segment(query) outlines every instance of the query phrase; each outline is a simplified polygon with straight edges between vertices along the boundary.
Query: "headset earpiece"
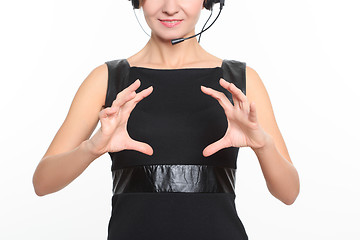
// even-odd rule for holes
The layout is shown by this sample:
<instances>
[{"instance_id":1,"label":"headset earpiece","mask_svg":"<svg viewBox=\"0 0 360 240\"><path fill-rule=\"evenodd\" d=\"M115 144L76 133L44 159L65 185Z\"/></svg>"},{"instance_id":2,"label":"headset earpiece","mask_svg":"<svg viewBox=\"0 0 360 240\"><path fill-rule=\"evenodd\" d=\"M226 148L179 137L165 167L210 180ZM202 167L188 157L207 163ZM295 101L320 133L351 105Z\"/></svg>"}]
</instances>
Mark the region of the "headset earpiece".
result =
<instances>
[{"instance_id":1,"label":"headset earpiece","mask_svg":"<svg viewBox=\"0 0 360 240\"><path fill-rule=\"evenodd\" d=\"M139 1L137 0L131 0L132 2L133 8L138 9L139 9Z\"/></svg>"}]
</instances>

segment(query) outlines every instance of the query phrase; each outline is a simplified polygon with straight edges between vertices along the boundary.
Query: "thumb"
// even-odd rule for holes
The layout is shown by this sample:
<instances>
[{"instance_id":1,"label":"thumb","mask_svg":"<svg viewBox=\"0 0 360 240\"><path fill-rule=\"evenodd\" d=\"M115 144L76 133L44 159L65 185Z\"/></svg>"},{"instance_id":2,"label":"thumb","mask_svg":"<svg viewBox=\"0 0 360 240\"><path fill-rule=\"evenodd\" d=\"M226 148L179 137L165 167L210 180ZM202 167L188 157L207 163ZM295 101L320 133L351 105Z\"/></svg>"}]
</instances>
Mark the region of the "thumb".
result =
<instances>
[{"instance_id":1,"label":"thumb","mask_svg":"<svg viewBox=\"0 0 360 240\"><path fill-rule=\"evenodd\" d=\"M100 110L99 117L100 118L104 118L109 116L110 115L111 115L116 112L116 109L112 107L110 107L103 109L101 112Z\"/></svg>"},{"instance_id":2,"label":"thumb","mask_svg":"<svg viewBox=\"0 0 360 240\"><path fill-rule=\"evenodd\" d=\"M223 138L207 146L203 151L203 156L207 157L217 152L223 148L224 144L224 138Z\"/></svg>"},{"instance_id":3,"label":"thumb","mask_svg":"<svg viewBox=\"0 0 360 240\"><path fill-rule=\"evenodd\" d=\"M129 143L127 144L127 148L125 149L135 150L151 156L152 154L153 156L153 150L151 146L149 144L131 139Z\"/></svg>"},{"instance_id":4,"label":"thumb","mask_svg":"<svg viewBox=\"0 0 360 240\"><path fill-rule=\"evenodd\" d=\"M250 105L249 119L251 122L255 122L256 124L257 120L256 111L255 102L252 102Z\"/></svg>"}]
</instances>

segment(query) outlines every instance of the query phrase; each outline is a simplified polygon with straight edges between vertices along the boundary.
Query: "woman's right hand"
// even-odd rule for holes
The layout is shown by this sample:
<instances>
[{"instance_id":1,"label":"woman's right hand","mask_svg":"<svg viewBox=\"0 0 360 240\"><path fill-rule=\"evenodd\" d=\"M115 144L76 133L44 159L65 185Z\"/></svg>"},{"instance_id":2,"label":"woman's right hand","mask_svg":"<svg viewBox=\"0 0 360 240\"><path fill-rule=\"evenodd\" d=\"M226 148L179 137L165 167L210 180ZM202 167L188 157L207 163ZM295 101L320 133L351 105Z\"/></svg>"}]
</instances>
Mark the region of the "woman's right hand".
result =
<instances>
[{"instance_id":1,"label":"woman's right hand","mask_svg":"<svg viewBox=\"0 0 360 240\"><path fill-rule=\"evenodd\" d=\"M113 102L111 107L107 107L99 112L99 116L101 124L101 127L89 141L90 150L96 155L101 155L107 152L118 152L126 149L138 151L148 155L153 155L153 149L149 144L131 139L127 131L127 125L128 119L132 111L140 101L152 93L153 87L151 86L138 93L134 92L140 85L140 81L138 78L135 82L117 94L116 98Z\"/></svg>"}]
</instances>

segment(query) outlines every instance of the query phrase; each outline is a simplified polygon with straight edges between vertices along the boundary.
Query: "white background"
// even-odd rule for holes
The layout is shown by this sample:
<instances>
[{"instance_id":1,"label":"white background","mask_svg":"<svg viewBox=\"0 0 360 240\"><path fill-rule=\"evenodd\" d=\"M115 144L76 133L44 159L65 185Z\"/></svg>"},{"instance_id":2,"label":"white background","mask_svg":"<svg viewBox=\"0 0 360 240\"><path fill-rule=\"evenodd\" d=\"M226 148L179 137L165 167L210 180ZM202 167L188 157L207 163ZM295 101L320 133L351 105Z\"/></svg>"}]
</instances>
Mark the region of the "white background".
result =
<instances>
[{"instance_id":1,"label":"white background","mask_svg":"<svg viewBox=\"0 0 360 240\"><path fill-rule=\"evenodd\" d=\"M279 127L284 138L292 160L300 175L301 187L300 194L294 204L287 206L273 196L268 190L256 156L250 148L240 148L237 165L236 192L237 210L251 240L274 239L278 240L317 239L360 239L359 220L360 209L359 166L359 79L359 20L357 1L309 0L296 1L274 0L227 0L220 16L211 28L202 35L200 44L210 53L222 59L234 59L245 62L258 72L268 91ZM85 1L20 0L16 1L2 1L0 5L1 42L0 46L1 76L0 91L1 117L0 216L0 239L107 239L107 226L111 211L112 182L110 169L111 163L110 156L105 154L92 163L81 175L61 191L41 197L35 194L32 183L32 177L36 167L66 116L75 93L82 82L93 69L108 60L126 58L136 53L146 44L148 37L141 29L133 13L131 3L125 0ZM210 13L204 9L195 32L200 31ZM138 9L138 16L146 30L151 33ZM212 19L217 15L219 5L216 4Z\"/></svg>"}]
</instances>

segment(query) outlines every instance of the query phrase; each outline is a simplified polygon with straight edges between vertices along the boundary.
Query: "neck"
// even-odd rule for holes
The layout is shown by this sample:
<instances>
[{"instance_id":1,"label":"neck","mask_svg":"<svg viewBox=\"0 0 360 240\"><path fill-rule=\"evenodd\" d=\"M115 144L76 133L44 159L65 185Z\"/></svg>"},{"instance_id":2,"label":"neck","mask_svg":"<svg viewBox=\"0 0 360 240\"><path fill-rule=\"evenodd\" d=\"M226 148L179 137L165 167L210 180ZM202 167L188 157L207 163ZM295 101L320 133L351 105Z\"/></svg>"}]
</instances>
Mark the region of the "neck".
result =
<instances>
[{"instance_id":1,"label":"neck","mask_svg":"<svg viewBox=\"0 0 360 240\"><path fill-rule=\"evenodd\" d=\"M151 63L149 64L153 65L157 65L162 66L168 68L180 68L189 63L194 62L194 60L201 58L205 52L198 42L196 37L191 38L180 43L173 45L170 40L161 39L157 36L152 33L150 39L141 52L143 53L141 58L143 62ZM194 31L183 37L184 38L195 35Z\"/></svg>"}]
</instances>

